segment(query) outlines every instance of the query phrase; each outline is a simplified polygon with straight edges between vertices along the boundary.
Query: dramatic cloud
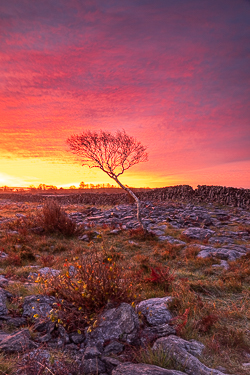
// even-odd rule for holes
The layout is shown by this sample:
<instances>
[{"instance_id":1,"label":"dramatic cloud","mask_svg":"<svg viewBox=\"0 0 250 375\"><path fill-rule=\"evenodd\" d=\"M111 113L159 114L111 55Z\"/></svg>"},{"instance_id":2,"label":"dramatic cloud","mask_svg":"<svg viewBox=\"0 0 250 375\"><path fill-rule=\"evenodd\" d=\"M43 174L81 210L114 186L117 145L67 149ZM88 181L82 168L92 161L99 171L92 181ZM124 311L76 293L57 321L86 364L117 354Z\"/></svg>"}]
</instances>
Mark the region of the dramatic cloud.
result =
<instances>
[{"instance_id":1,"label":"dramatic cloud","mask_svg":"<svg viewBox=\"0 0 250 375\"><path fill-rule=\"evenodd\" d=\"M166 186L174 174L179 174L178 183L185 183L192 174L191 184L199 183L200 170L208 171L209 179L224 166L231 179L226 178L220 184L230 185L235 177L235 185L241 184L238 173L227 168L237 163L239 170L250 160L250 50L249 46L250 30L250 2L243 0L154 0L131 0L125 2L121 0L84 0L47 0L40 2L29 0L10 0L0 4L0 126L1 133L0 158L10 158L14 164L17 158L57 161L56 163L73 163L73 159L65 151L65 140L70 134L81 132L82 128L115 130L123 128L149 147L150 161L136 169L143 182L155 180ZM51 162L49 174L53 175Z\"/></svg>"}]
</instances>

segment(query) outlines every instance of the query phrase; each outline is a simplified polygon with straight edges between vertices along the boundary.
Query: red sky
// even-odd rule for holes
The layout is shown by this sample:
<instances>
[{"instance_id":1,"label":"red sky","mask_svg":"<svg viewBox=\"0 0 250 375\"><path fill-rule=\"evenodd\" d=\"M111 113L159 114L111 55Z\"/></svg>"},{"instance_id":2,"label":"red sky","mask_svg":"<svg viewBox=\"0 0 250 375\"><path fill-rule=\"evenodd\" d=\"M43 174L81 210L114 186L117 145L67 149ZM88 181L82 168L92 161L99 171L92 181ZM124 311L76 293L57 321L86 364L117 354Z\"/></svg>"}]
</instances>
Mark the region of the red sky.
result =
<instances>
[{"instance_id":1,"label":"red sky","mask_svg":"<svg viewBox=\"0 0 250 375\"><path fill-rule=\"evenodd\" d=\"M122 177L122 181L132 186L164 186L180 184L188 184L195 186L199 184L232 186L250 188L250 1L243 0L65 0L9 0L0 2L0 185L17 186L44 183L60 186L84 183L112 182L103 172L82 167L67 150L66 139L72 134L77 134L86 129L115 131L121 128L148 147L149 161L132 168Z\"/></svg>"}]
</instances>

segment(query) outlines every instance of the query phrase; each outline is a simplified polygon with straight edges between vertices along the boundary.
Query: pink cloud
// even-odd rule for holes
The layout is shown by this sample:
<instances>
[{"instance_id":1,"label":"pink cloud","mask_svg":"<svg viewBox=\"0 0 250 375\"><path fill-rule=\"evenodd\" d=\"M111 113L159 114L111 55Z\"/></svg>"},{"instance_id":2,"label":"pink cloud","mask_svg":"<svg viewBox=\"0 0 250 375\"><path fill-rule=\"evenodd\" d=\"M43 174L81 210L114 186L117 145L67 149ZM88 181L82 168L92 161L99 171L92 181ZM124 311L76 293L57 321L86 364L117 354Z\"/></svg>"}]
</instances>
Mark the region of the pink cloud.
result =
<instances>
[{"instance_id":1,"label":"pink cloud","mask_svg":"<svg viewBox=\"0 0 250 375\"><path fill-rule=\"evenodd\" d=\"M101 128L113 130L122 128L135 135L143 142L149 144L150 160L147 169L160 171L167 166L170 174L177 169L181 171L250 159L250 144L249 73L250 59L248 51L250 10L249 3L242 1L182 1L168 2L161 0L153 2L130 1L126 2L77 1L69 2L61 0L36 3L30 0L11 0L1 6L1 25L0 72L2 79L0 83L0 99L1 133L4 140L0 145L0 152L11 152L16 155L56 158L61 159L67 136L84 128Z\"/></svg>"}]
</instances>

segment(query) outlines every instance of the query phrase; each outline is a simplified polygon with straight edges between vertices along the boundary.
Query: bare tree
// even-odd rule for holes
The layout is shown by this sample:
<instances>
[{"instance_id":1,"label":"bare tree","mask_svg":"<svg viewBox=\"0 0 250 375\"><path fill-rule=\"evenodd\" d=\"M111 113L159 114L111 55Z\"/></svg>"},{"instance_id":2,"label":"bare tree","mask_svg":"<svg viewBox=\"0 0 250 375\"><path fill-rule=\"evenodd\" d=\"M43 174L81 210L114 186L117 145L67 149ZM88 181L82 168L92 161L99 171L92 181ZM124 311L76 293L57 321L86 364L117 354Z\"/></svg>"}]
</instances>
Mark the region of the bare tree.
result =
<instances>
[{"instance_id":1,"label":"bare tree","mask_svg":"<svg viewBox=\"0 0 250 375\"><path fill-rule=\"evenodd\" d=\"M139 199L131 189L121 183L118 178L121 175L128 169L134 165L148 160L148 156L145 147L133 137L126 134L124 130L118 131L114 134L107 131L102 131L97 132L88 130L79 135L73 135L66 140L72 152L80 156L83 161L83 165L87 165L91 168L97 167L107 174L111 178L134 199L137 205L137 219L145 233L146 229L141 219L141 208Z\"/></svg>"}]
</instances>

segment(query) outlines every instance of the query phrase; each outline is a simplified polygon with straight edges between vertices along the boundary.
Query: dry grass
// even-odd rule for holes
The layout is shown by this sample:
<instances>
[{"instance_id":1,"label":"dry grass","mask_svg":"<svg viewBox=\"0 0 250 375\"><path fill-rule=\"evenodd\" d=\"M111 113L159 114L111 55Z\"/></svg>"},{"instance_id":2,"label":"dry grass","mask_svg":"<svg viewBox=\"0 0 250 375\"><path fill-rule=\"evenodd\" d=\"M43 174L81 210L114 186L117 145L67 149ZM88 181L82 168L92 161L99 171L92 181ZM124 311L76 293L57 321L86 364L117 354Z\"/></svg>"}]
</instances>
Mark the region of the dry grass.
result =
<instances>
[{"instance_id":1,"label":"dry grass","mask_svg":"<svg viewBox=\"0 0 250 375\"><path fill-rule=\"evenodd\" d=\"M92 244L82 243L75 234L75 230L68 236L70 232L61 230L60 224L67 222L58 218L56 227L52 228L51 217L49 216L47 228L41 235L30 232L30 227L38 225L36 204L25 204L21 206L9 205L1 215L12 215L16 218L2 229L0 240L0 250L8 254L8 258L0 260L1 274L5 274L9 279L15 280L16 284L9 284L8 289L15 295L17 305L25 295L35 293L30 287L24 288L22 284L27 278L30 272L36 272L30 265L47 266L62 270L62 277L56 279L53 287L47 279L47 292L56 294L65 300L65 307L61 307L55 312L68 329L83 327L90 321L87 311L97 313L108 301L118 302L124 300L128 301L170 295L174 298L170 307L175 317L172 323L183 338L199 340L205 344L204 361L208 366L224 366L228 373L245 375L249 374L249 369L242 367L242 363L249 362L250 343L249 330L250 308L250 254L246 255L234 262L229 262L229 269L225 270L211 267L215 264L219 264L219 260L196 258L197 252L196 241L191 241L187 247L160 242L153 236L144 237L140 231L122 231L116 236L108 236L108 228L101 229L100 239L92 240ZM61 210L55 209L56 215L60 218L60 212L83 210L83 206L74 205ZM66 313L75 317L76 326L71 328L63 318ZM181 231L167 227L167 234L181 239ZM68 278L67 273L71 264L78 272ZM133 288L126 289L123 280L133 280ZM88 272L83 270L86 266L94 272L94 277L90 280ZM14 215L20 212L27 216L26 221ZM105 299L100 293L105 284L107 295ZM94 305L87 297L91 292L95 297ZM45 216L41 208L39 211L45 221ZM153 361L161 361L161 355ZM79 308L85 306L85 312ZM97 278L101 281L96 283Z\"/></svg>"},{"instance_id":2,"label":"dry grass","mask_svg":"<svg viewBox=\"0 0 250 375\"><path fill-rule=\"evenodd\" d=\"M46 351L42 348L40 348L33 352L27 353L21 360L17 361L16 369L23 375L68 375L69 373L73 375L80 375L79 366L77 366L73 359L63 353L59 351L55 352L51 351L50 352Z\"/></svg>"},{"instance_id":3,"label":"dry grass","mask_svg":"<svg viewBox=\"0 0 250 375\"><path fill-rule=\"evenodd\" d=\"M0 375L13 374L16 368L16 366L18 359L16 356L12 355L6 355L2 353L0 353Z\"/></svg>"}]
</instances>

